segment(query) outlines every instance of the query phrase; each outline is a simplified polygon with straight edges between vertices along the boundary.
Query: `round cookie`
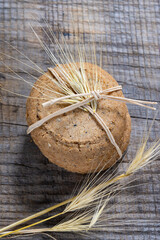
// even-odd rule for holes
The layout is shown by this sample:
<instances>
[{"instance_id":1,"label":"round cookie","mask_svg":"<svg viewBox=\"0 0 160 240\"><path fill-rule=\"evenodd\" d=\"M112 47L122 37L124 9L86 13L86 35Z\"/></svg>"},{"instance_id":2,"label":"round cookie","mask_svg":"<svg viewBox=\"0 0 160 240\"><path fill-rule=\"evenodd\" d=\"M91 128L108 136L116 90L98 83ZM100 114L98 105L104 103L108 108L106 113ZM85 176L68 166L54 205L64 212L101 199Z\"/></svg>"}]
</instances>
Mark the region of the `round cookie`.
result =
<instances>
[{"instance_id":1,"label":"round cookie","mask_svg":"<svg viewBox=\"0 0 160 240\"><path fill-rule=\"evenodd\" d=\"M113 165L118 160L119 156L115 148L108 139L107 135L93 116L88 112L84 111L81 109L77 109L52 119L45 123L40 127L32 131L31 134L33 140L40 149L43 154L52 162L61 167L71 172L84 173L103 170ZM99 100L98 103L97 112L107 125L109 128L116 142L123 153L126 149L129 143L131 128L131 121L126 104L117 101L105 99L106 100ZM27 99L26 110L26 118L29 126L44 117L66 106L65 104L54 104L48 107L43 107L41 104L49 100L58 96L53 91L58 89L55 84L48 76L49 75L53 77L49 72L41 76L36 82L30 93L30 98ZM84 69L88 79L95 80L95 69L97 69L97 75L100 80L101 78L102 89L110 88L118 85L115 79L105 71L99 67L89 63L84 63ZM110 93L110 95L124 97L122 91L121 90ZM80 71L81 71L79 63L76 63ZM69 70L68 65L63 66Z\"/></svg>"}]
</instances>

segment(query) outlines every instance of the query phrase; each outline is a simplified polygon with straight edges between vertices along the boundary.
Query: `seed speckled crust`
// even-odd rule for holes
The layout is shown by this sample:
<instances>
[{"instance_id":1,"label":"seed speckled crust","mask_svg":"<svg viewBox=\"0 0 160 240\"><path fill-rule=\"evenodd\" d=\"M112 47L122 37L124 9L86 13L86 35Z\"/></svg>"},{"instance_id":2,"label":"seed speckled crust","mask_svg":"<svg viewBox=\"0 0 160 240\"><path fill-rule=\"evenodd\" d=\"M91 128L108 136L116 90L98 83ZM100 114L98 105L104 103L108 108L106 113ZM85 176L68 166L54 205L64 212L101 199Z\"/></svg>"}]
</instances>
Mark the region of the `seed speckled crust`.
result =
<instances>
[{"instance_id":1,"label":"seed speckled crust","mask_svg":"<svg viewBox=\"0 0 160 240\"><path fill-rule=\"evenodd\" d=\"M52 162L59 166L64 168L69 171L73 172L84 173L92 172L96 170L105 169L113 165L118 160L118 154L116 150L109 140L106 134L94 118L87 112L80 109L77 109L73 111L50 120L40 127L32 132L31 135L34 141L44 155ZM131 128L131 121L126 104L117 101L109 100L99 100L98 105L97 112L107 125L120 148L123 153L126 149L129 143ZM44 117L67 105L57 104L44 108L41 103L48 101L41 97L48 95L54 98L58 96L45 88L46 85L53 89L57 89L53 82L45 75L42 75L36 82L34 86L37 88L32 88L30 95L32 97L37 97L37 99L28 98L26 106L27 106L26 114L27 122L29 126ZM118 85L115 79L109 74L98 66L96 66L98 75L102 82L102 88L104 89L113 87ZM85 63L84 66L85 71L88 78L92 77L92 81L95 76L94 72L95 65L89 63ZM110 95L124 97L122 91L121 90L110 93ZM77 63L77 64L79 68L79 63Z\"/></svg>"}]
</instances>

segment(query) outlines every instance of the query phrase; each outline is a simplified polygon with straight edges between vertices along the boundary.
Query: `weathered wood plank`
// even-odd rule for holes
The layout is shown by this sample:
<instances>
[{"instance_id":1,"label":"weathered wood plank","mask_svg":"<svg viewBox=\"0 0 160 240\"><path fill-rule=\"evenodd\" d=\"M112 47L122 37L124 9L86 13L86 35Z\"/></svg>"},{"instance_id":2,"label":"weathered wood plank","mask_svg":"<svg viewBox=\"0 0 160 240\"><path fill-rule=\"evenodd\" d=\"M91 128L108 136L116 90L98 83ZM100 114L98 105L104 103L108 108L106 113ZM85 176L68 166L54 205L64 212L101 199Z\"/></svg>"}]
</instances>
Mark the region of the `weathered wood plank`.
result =
<instances>
[{"instance_id":1,"label":"weathered wood plank","mask_svg":"<svg viewBox=\"0 0 160 240\"><path fill-rule=\"evenodd\" d=\"M90 49L95 41L97 57L98 62L102 48L102 56L103 68L113 75L122 86L126 97L160 102L160 83L159 79L160 71L159 51L160 41L160 17L159 13L160 5L158 0L135 1L131 0L127 1L82 0L56 1L51 0L23 1L14 0L10 1L0 0L0 52L10 55L28 64L32 67L32 63L9 46L5 41L17 48L45 71L51 64L36 39L29 26L29 21L33 24L41 37L49 44L43 32L33 18L37 16L40 21L44 18L50 23L58 39L62 43L61 31L73 54L76 54L76 40L72 33L76 29L83 37L86 47L86 53L90 57ZM19 219L27 216L70 197L72 191L76 183L83 179L81 175L70 173L48 162L31 140L30 136L26 136L25 103L26 99L6 92L2 92L2 102L0 106L0 227ZM160 175L159 162L158 161L136 174L138 178L135 185L142 184L126 190L120 194L119 198L115 199L115 208L107 212L109 216L114 213L122 213L116 216L117 221L123 218L123 224L109 225L104 232L98 232L84 236L73 234L53 234L58 239L68 240L75 239L132 239L136 240L143 239L147 240L154 239L159 239L160 231L159 217L160 195ZM148 126L155 113L129 104L129 110L132 117L132 134L129 148L121 168L126 167L129 160L134 156L146 123L146 115L149 119ZM30 87L25 83L6 74L11 74L9 69L0 62L0 83L6 88L14 92L20 93L28 96ZM23 78L34 84L35 79L25 73L26 70L37 78L40 73L1 54L4 63L10 67ZM159 137L160 131L159 125L160 113L158 113L151 133L150 142ZM49 239L44 235L35 235L28 239ZM57 44L50 45L54 53ZM21 237L17 239L27 239ZM142 222L136 221L141 219Z\"/></svg>"}]
</instances>

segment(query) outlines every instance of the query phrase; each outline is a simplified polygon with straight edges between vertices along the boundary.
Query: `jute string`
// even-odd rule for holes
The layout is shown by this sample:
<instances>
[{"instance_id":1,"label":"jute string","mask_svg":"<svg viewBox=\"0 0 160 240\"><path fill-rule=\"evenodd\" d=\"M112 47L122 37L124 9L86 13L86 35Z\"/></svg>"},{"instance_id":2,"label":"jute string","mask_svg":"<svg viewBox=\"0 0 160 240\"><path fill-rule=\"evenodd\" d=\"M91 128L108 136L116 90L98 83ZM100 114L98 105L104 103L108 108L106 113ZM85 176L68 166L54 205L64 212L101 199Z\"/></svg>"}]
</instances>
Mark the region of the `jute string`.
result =
<instances>
[{"instance_id":1,"label":"jute string","mask_svg":"<svg viewBox=\"0 0 160 240\"><path fill-rule=\"evenodd\" d=\"M65 113L72 111L78 108L82 108L86 110L94 117L104 130L106 133L110 141L115 148L118 153L120 158L122 157L122 152L115 140L111 132L106 124L103 120L98 114L97 112L93 111L93 110L89 105L89 103L93 101L93 100L98 101L102 99L108 99L122 102L126 103L130 103L145 107L151 109L156 110L156 109L145 104L157 104L156 102L152 102L146 101L136 100L123 97L120 97L108 95L106 94L117 91L122 89L122 86L117 86L101 91L92 91L88 93L76 94L71 95L67 95L63 97L53 99L42 104L44 108L45 107L50 106L55 103L63 101L70 98L85 97L89 97L79 102L63 108L55 112L50 114L47 116L36 122L30 126L29 127L27 131L27 134L31 133L32 131L41 126L46 122Z\"/></svg>"}]
</instances>

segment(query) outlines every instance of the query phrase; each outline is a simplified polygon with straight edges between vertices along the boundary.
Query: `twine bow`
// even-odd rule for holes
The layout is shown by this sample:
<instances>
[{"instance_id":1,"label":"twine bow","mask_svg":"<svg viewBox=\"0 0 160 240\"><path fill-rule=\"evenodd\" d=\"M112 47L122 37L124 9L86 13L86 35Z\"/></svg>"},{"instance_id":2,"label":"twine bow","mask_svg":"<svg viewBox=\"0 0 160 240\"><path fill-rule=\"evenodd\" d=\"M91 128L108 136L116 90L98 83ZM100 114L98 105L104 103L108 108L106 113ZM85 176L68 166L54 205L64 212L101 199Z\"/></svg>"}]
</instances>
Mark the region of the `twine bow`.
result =
<instances>
[{"instance_id":1,"label":"twine bow","mask_svg":"<svg viewBox=\"0 0 160 240\"><path fill-rule=\"evenodd\" d=\"M107 94L115 91L122 90L122 86L116 86L111 88L100 91L92 91L88 93L77 94L67 95L63 97L53 99L42 104L43 107L52 106L50 105L57 103L55 102L60 102L70 98L85 97L89 97L85 99L69 106L63 108L53 113L52 113L40 120L28 127L27 134L31 133L33 130L41 126L46 122L53 118L63 114L75 110L73 109L81 108L85 109L92 114L97 121L102 127L106 133L109 139L112 144L116 149L118 153L120 158L122 157L122 152L118 145L117 144L111 132L106 124L103 120L88 104L94 100L97 101L101 99L107 99L114 100L126 103L130 103L134 104L148 108L155 110L157 109L146 105L147 104L157 104L157 102L152 102L137 100L135 100L123 97L112 96Z\"/></svg>"}]
</instances>

